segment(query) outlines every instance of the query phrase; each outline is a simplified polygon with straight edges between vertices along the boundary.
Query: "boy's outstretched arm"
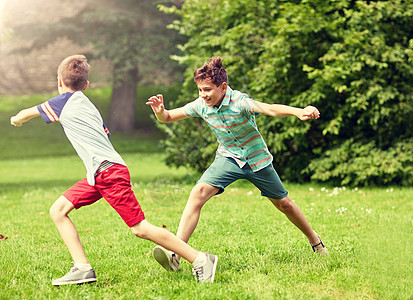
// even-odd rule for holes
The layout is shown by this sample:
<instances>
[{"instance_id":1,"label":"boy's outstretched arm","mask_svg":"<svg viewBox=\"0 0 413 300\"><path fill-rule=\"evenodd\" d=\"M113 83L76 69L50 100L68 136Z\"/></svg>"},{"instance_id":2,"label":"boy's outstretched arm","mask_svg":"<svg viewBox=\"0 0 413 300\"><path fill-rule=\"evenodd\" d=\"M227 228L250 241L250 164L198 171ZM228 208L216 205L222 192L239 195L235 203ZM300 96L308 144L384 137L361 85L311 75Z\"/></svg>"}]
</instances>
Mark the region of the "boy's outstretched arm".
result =
<instances>
[{"instance_id":1,"label":"boy's outstretched arm","mask_svg":"<svg viewBox=\"0 0 413 300\"><path fill-rule=\"evenodd\" d=\"M14 116L11 117L10 120L11 125L19 127L22 126L22 123L26 122L35 117L40 116L40 113L36 105L33 107L21 110L19 113Z\"/></svg>"},{"instance_id":2,"label":"boy's outstretched arm","mask_svg":"<svg viewBox=\"0 0 413 300\"><path fill-rule=\"evenodd\" d=\"M299 118L300 120L305 121L311 119L317 119L321 116L317 108L313 106L308 106L304 108L300 108L279 104L269 104L261 102L256 101L254 108L253 107L254 112L274 117L295 116Z\"/></svg>"},{"instance_id":3,"label":"boy's outstretched arm","mask_svg":"<svg viewBox=\"0 0 413 300\"><path fill-rule=\"evenodd\" d=\"M179 108L170 110L166 110L164 106L163 99L163 95L159 94L157 96L153 96L149 98L146 104L151 106L152 109L158 120L163 123L167 123L176 121L184 119L187 117L184 113L182 108Z\"/></svg>"}]
</instances>

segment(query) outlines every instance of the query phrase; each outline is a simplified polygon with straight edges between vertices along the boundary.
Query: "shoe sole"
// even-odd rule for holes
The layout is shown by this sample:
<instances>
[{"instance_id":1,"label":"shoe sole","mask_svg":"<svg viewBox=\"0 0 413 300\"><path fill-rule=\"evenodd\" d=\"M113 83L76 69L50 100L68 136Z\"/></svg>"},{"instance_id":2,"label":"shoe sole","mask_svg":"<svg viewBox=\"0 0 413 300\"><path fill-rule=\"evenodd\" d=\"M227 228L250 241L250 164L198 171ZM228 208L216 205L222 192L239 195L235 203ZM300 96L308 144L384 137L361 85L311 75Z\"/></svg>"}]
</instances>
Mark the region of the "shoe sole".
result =
<instances>
[{"instance_id":1,"label":"shoe sole","mask_svg":"<svg viewBox=\"0 0 413 300\"><path fill-rule=\"evenodd\" d=\"M216 271L217 264L218 260L218 256L214 255L215 259L214 261L213 270L210 282L213 282L214 280L215 275Z\"/></svg>"},{"instance_id":2,"label":"shoe sole","mask_svg":"<svg viewBox=\"0 0 413 300\"><path fill-rule=\"evenodd\" d=\"M169 256L165 252L163 248L156 246L153 251L153 255L155 259L165 270L170 271L177 271L177 269L175 266L171 265L169 258Z\"/></svg>"},{"instance_id":3,"label":"shoe sole","mask_svg":"<svg viewBox=\"0 0 413 300\"><path fill-rule=\"evenodd\" d=\"M57 286L73 284L78 284L87 283L96 282L96 278L89 278L87 279L83 279L74 281L70 281L58 283L52 283L53 286Z\"/></svg>"}]
</instances>

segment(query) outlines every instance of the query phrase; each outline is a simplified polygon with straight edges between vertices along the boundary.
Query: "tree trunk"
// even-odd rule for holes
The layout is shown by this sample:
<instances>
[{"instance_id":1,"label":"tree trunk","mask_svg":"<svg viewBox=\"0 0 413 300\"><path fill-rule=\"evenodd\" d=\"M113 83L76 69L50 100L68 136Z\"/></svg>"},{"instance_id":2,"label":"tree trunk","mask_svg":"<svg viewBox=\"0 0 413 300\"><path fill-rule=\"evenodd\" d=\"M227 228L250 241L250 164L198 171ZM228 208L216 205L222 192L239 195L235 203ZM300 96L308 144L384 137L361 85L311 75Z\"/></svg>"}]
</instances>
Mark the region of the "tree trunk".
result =
<instances>
[{"instance_id":1,"label":"tree trunk","mask_svg":"<svg viewBox=\"0 0 413 300\"><path fill-rule=\"evenodd\" d=\"M136 68L122 74L121 80L114 84L108 116L108 127L111 132L122 132L133 131L135 128L135 108L136 104L138 69Z\"/></svg>"}]
</instances>

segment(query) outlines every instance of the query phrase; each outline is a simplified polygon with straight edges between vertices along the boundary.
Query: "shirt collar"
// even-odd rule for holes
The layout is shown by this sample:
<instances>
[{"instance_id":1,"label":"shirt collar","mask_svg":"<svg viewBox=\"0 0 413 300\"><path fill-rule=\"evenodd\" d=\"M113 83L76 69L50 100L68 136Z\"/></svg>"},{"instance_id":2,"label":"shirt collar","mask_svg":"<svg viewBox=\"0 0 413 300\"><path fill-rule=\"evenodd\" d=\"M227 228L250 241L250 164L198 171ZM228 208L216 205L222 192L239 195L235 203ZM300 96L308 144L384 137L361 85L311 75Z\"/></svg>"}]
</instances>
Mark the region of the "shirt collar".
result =
<instances>
[{"instance_id":1,"label":"shirt collar","mask_svg":"<svg viewBox=\"0 0 413 300\"><path fill-rule=\"evenodd\" d=\"M230 102L232 93L232 90L228 85L226 91L223 101L221 103L220 107L218 108L220 108L225 105L226 106L228 106Z\"/></svg>"}]
</instances>

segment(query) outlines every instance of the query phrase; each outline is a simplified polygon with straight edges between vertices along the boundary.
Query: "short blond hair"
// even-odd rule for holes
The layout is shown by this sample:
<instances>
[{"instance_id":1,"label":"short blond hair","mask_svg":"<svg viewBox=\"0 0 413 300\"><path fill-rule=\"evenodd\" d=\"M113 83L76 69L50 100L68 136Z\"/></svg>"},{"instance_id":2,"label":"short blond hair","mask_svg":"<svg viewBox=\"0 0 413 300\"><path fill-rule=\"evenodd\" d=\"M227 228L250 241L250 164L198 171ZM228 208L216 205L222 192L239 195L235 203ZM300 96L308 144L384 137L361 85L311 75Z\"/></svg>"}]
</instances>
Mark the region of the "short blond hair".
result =
<instances>
[{"instance_id":1,"label":"short blond hair","mask_svg":"<svg viewBox=\"0 0 413 300\"><path fill-rule=\"evenodd\" d=\"M90 68L90 66L87 61L87 58L83 55L71 55L73 56L66 57L60 64L58 68L58 75L62 80L64 85L74 90L83 90L88 80L88 76Z\"/></svg>"}]
</instances>

